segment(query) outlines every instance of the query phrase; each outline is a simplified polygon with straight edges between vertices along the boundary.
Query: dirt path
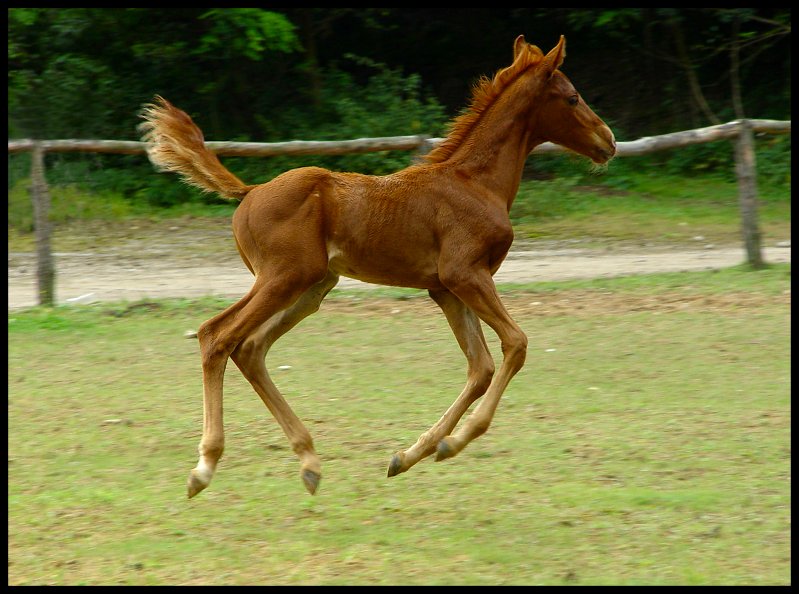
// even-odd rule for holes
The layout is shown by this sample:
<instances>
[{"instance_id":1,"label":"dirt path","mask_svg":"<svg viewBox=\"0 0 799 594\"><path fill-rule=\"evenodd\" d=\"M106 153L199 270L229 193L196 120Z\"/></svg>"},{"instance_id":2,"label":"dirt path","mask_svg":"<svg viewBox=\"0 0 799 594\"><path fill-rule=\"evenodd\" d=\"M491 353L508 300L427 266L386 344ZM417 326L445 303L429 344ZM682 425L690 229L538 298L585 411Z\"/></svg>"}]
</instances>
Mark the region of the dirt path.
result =
<instances>
[{"instance_id":1,"label":"dirt path","mask_svg":"<svg viewBox=\"0 0 799 594\"><path fill-rule=\"evenodd\" d=\"M197 234L184 238L174 227L155 240L150 236L140 245L133 240L91 251L55 252L57 303L84 303L97 301L136 300L144 298L215 296L239 298L251 287L252 277L230 245L200 255L196 249L187 249L189 240L196 247ZM619 276L641 273L717 269L743 263L745 256L740 246L702 246L692 249L682 247L630 247L610 245L599 248L580 247L580 241L568 242L517 242L495 277L498 282L529 282ZM36 262L34 253L9 252L8 284L9 310L33 306L36 302ZM766 246L763 254L769 263L791 262L790 242L782 242L781 247ZM342 277L338 286L345 288L375 286Z\"/></svg>"}]
</instances>

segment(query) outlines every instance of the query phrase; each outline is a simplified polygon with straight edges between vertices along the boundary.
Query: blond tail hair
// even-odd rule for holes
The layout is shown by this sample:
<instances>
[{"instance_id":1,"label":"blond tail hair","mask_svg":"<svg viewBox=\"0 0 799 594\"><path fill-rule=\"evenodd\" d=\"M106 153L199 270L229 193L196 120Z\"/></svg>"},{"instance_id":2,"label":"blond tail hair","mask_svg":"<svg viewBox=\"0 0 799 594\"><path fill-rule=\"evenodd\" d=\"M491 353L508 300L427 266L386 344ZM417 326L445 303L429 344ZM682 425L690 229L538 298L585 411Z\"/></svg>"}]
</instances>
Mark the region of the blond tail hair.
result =
<instances>
[{"instance_id":1,"label":"blond tail hair","mask_svg":"<svg viewBox=\"0 0 799 594\"><path fill-rule=\"evenodd\" d=\"M205 147L203 133L187 113L177 108L161 96L156 96L153 103L144 105L139 117L144 120L139 127L148 157L157 170L174 172L180 175L184 182L207 192L216 193L228 199L241 200L254 186L245 184L221 164L217 156Z\"/></svg>"}]
</instances>

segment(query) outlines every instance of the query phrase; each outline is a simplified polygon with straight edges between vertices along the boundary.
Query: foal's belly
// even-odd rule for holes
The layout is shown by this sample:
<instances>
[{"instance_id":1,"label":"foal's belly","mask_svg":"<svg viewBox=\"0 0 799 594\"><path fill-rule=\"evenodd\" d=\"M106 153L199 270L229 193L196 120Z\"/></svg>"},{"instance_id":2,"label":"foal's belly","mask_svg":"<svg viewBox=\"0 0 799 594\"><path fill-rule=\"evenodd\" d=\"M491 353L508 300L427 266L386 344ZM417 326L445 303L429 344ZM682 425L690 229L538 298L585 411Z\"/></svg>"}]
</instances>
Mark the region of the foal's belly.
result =
<instances>
[{"instance_id":1,"label":"foal's belly","mask_svg":"<svg viewBox=\"0 0 799 594\"><path fill-rule=\"evenodd\" d=\"M331 242L328 246L328 268L339 275L370 283L383 285L427 289L441 288L438 273L437 254L424 250L417 250L410 248L398 249L385 246L370 249L364 246L351 245L341 246Z\"/></svg>"}]
</instances>

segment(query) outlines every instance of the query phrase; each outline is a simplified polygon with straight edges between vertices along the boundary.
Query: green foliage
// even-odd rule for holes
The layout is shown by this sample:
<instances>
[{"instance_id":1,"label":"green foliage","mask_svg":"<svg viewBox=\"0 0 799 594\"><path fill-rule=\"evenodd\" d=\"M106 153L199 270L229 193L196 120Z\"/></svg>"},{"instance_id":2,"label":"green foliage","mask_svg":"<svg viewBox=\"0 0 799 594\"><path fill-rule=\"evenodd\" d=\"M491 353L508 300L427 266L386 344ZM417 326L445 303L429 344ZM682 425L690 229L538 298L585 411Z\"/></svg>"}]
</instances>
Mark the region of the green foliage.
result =
<instances>
[{"instance_id":1,"label":"green foliage","mask_svg":"<svg viewBox=\"0 0 799 594\"><path fill-rule=\"evenodd\" d=\"M432 136L440 134L446 122L446 118L443 107L433 98L424 94L421 78L417 75L403 76L399 70L372 63L371 67L376 71L363 86L358 85L350 74L340 70L330 72L325 81L322 110L327 124L319 124L318 133L331 140L343 140L359 138L412 135L422 134ZM321 159L330 168L377 174L389 173L405 167L411 162L412 156L406 150L382 153L368 153ZM306 134L313 134L309 129Z\"/></svg>"},{"instance_id":2,"label":"green foliage","mask_svg":"<svg viewBox=\"0 0 799 594\"><path fill-rule=\"evenodd\" d=\"M546 180L556 178L560 180L568 179L573 184L599 184L619 190L632 190L640 180L682 176L689 178L713 178L732 183L737 182L733 142L725 140L715 142L684 146L676 149L635 157L618 157L601 170L591 167L586 160L573 154L559 155L533 155L528 160L525 171L526 178ZM791 135L765 135L756 136L755 148L758 183L769 188L789 188L791 179Z\"/></svg>"},{"instance_id":3,"label":"green foliage","mask_svg":"<svg viewBox=\"0 0 799 594\"><path fill-rule=\"evenodd\" d=\"M122 90L108 66L94 59L72 54L62 54L55 59L41 72L25 70L10 73L9 96L9 113L13 114L11 129L12 134L37 138L67 138L72 136L75 130L80 129L85 137L94 137L103 135L113 114L114 105L119 101ZM86 119L86 104L91 104L94 118Z\"/></svg>"},{"instance_id":4,"label":"green foliage","mask_svg":"<svg viewBox=\"0 0 799 594\"><path fill-rule=\"evenodd\" d=\"M701 167L702 161L692 162L684 158L682 151L691 147L684 148L648 156L616 158L606 168L594 169L574 155L535 155L528 160L527 181L522 182L510 213L518 237L539 238L579 238L585 241L619 240L652 243L695 243L694 236L705 236L707 243L731 243L739 240L740 214L739 193L732 154L725 163L711 148L704 156L708 161L717 160L714 167ZM757 142L759 220L764 241L790 237L791 203L790 168L790 139L785 135ZM729 141L702 146L731 150Z\"/></svg>"},{"instance_id":5,"label":"green foliage","mask_svg":"<svg viewBox=\"0 0 799 594\"><path fill-rule=\"evenodd\" d=\"M118 208L125 203L127 212L135 212L148 208L163 208L183 203L198 203L213 204L223 199L203 194L199 191L179 182L176 176L155 172L145 156L126 156L89 153L53 153L46 156L46 179L52 195L60 200L70 196L77 201L75 212L82 212L89 218L108 217L109 211L100 205L111 201ZM15 154L8 157L8 171L9 205L13 202L12 195L18 196L20 188L29 186L30 166L29 154ZM74 219L65 213L71 210L67 204L60 205L53 202L53 216L56 223ZM13 213L9 206L9 224L14 225L21 221L24 229L27 224ZM83 209L78 204L85 200L98 203L98 208ZM62 213L54 212L60 206L66 210Z\"/></svg>"},{"instance_id":6,"label":"green foliage","mask_svg":"<svg viewBox=\"0 0 799 594\"><path fill-rule=\"evenodd\" d=\"M326 81L324 98L335 123L336 136L342 139L364 136L386 136L424 134L435 134L439 132L445 119L444 110L432 96L425 97L421 77L415 74L404 76L399 69L392 69L383 64L361 59L361 64L367 64L375 73L370 76L366 85L359 87L351 75L341 70L333 70Z\"/></svg>"},{"instance_id":7,"label":"green foliage","mask_svg":"<svg viewBox=\"0 0 799 594\"><path fill-rule=\"evenodd\" d=\"M54 332L74 332L78 330L95 328L99 321L94 313L89 310L72 309L61 307L36 307L26 311L25 315L9 317L9 331L23 334L41 331Z\"/></svg>"},{"instance_id":8,"label":"green foliage","mask_svg":"<svg viewBox=\"0 0 799 594\"><path fill-rule=\"evenodd\" d=\"M19 180L14 187L8 189L8 227L26 233L32 232L34 228L33 223L33 215L30 194L30 180Z\"/></svg>"},{"instance_id":9,"label":"green foliage","mask_svg":"<svg viewBox=\"0 0 799 594\"><path fill-rule=\"evenodd\" d=\"M714 236L722 232L717 241L735 240L739 221L737 184L732 160L715 172L698 167L688 176L662 156L616 158L607 168L596 170L583 158L572 155L536 155L528 160L527 180L522 181L510 215L520 237L544 235L562 237L583 236L677 240L700 235ZM134 157L107 156L108 160L131 159L129 168L102 167L102 162L58 154L48 156L48 179L53 200L53 220L57 223L73 221L80 217L109 220L144 214L159 220L183 213L228 216L235 205L214 195L204 194L180 182L173 174L153 172L148 164ZM765 235L784 239L790 219L790 137L781 136L757 142L760 215ZM323 164L335 170L378 171L404 165L399 159L411 159L410 153L400 152L368 155L374 162L356 162L359 154L323 158L319 156L223 159L226 165L251 184L265 181L294 166ZM10 155L9 164L8 227L24 232L31 231L32 218L29 194L29 155ZM688 221L691 227L677 227Z\"/></svg>"},{"instance_id":10,"label":"green foliage","mask_svg":"<svg viewBox=\"0 0 799 594\"><path fill-rule=\"evenodd\" d=\"M539 180L521 185L511 211L511 222L517 224L539 221L551 218L562 218L589 210L596 200L591 194L579 190L579 186L582 180L581 176L573 174L569 177L559 177L549 180Z\"/></svg>"},{"instance_id":11,"label":"green foliage","mask_svg":"<svg viewBox=\"0 0 799 594\"><path fill-rule=\"evenodd\" d=\"M49 214L50 221L56 225L76 221L103 220L118 220L127 218L143 212L142 208L123 198L119 192L103 191L87 192L82 188L72 184L52 186L49 190L51 202ZM30 193L30 179L21 179L8 191L8 223L9 227L22 232L33 232L33 217Z\"/></svg>"},{"instance_id":12,"label":"green foliage","mask_svg":"<svg viewBox=\"0 0 799 594\"><path fill-rule=\"evenodd\" d=\"M791 135L776 135L775 136L759 138L756 142L756 164L758 176L758 182L765 185L777 187L791 187Z\"/></svg>"},{"instance_id":13,"label":"green foliage","mask_svg":"<svg viewBox=\"0 0 799 594\"><path fill-rule=\"evenodd\" d=\"M361 138L426 134L434 136L442 132L446 119L443 107L433 98L425 94L420 77L416 75L405 76L399 71L380 64L372 64L373 74L362 84L358 84L352 75L342 70L332 69L325 73L319 107L310 115L301 106L286 106L279 123L269 120L260 114L254 114L254 119L265 131L265 136L274 141L299 139L306 140L348 140ZM412 162L413 155L407 151L383 151L374 153L339 155L279 156L267 158L223 158L224 164L247 183L262 183L294 167L311 165L325 167L335 171L352 171L370 174L385 174L404 168ZM187 191L174 175L160 176L156 188L142 187L136 192L136 196L153 204L172 204L174 200L187 200ZM193 199L213 201L217 198L192 191ZM148 185L152 182L152 175L145 178ZM172 191L165 187L172 183Z\"/></svg>"},{"instance_id":14,"label":"green foliage","mask_svg":"<svg viewBox=\"0 0 799 594\"><path fill-rule=\"evenodd\" d=\"M687 90L683 65L675 65L673 27L679 27L689 44L694 68L713 111L726 117L731 111L728 83L719 74L729 67L726 53L732 18L742 18L741 76L748 116L783 119L790 113L790 52L785 51L790 25L789 9L601 9L594 11L540 8L487 11L477 20L470 11L444 15L432 9L186 8L12 8L8 10L8 137L137 139L137 110L158 92L193 116L209 139L262 141L335 139L416 134L441 136L444 122L466 104L469 82L506 64L509 41L523 29L529 41L545 46L553 31L572 30L565 70L584 94L623 139L705 125ZM178 184L173 176L156 175L144 157L65 155L48 158L48 180L53 184L78 185L92 192L117 192L130 201L156 206L217 200ZM384 174L409 164L413 156L402 151L356 155L260 159L224 159L246 181L264 181L291 167L312 164L338 169ZM721 142L662 154L635 164L671 174L732 176L729 144ZM759 169L762 183L789 184L790 137L761 140ZM545 163L530 166L535 176L574 176L572 164L563 167ZM9 188L28 175L15 156L9 156ZM602 178L622 189L626 183L620 174ZM611 167L623 172L627 165L621 158Z\"/></svg>"},{"instance_id":15,"label":"green foliage","mask_svg":"<svg viewBox=\"0 0 799 594\"><path fill-rule=\"evenodd\" d=\"M244 8L210 9L198 18L208 19L213 25L200 39L200 44L191 52L200 55L211 53L225 59L240 56L259 62L265 52L274 51L285 53L290 53L300 49L299 41L295 33L295 27L284 15L257 8Z\"/></svg>"},{"instance_id":16,"label":"green foliage","mask_svg":"<svg viewBox=\"0 0 799 594\"><path fill-rule=\"evenodd\" d=\"M589 27L599 28L605 30L610 30L611 34L621 35L635 23L640 22L644 17L642 9L630 8L622 8L620 9L588 10L580 10L570 11L567 18L569 22L576 30L580 30Z\"/></svg>"},{"instance_id":17,"label":"green foliage","mask_svg":"<svg viewBox=\"0 0 799 594\"><path fill-rule=\"evenodd\" d=\"M672 175L677 174L695 175L700 173L709 172L717 174L723 178L730 180L735 180L734 157L734 150L732 142L721 142L717 143L709 143L682 147L678 150L669 151L669 154L662 156L660 160L662 164L664 172Z\"/></svg>"}]
</instances>

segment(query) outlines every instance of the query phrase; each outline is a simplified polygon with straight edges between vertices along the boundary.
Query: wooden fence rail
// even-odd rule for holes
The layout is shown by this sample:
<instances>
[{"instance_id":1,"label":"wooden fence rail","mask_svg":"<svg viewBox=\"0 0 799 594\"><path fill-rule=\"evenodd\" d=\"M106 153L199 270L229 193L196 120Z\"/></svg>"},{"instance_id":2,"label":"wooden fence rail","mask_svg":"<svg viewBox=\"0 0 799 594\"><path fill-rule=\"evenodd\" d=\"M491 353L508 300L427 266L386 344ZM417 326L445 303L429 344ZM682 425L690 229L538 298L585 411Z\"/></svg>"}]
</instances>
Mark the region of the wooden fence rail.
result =
<instances>
[{"instance_id":1,"label":"wooden fence rail","mask_svg":"<svg viewBox=\"0 0 799 594\"><path fill-rule=\"evenodd\" d=\"M433 148L444 139L418 135L375 138L365 138L342 141L294 141L271 143L209 141L205 143L209 150L220 155L232 156L263 157L281 155L323 154L328 155L361 153L394 150L421 150ZM662 150L678 148L689 145L737 138L741 129L741 122L737 120L724 124L617 143L617 157L638 156ZM37 143L44 152L92 152L122 154L145 154L145 143L136 141L96 140L41 140L24 139L8 141L8 153L31 151ZM748 120L754 133L784 134L791 132L791 121L755 119ZM566 152L560 145L545 143L534 149L533 154Z\"/></svg>"},{"instance_id":2,"label":"wooden fence rail","mask_svg":"<svg viewBox=\"0 0 799 594\"><path fill-rule=\"evenodd\" d=\"M747 254L747 262L756 269L763 266L757 217L756 167L752 138L753 133L772 134L791 134L791 121L746 119L708 127L637 139L633 141L617 143L617 157L638 156L691 145L733 139L736 144L735 158L742 220L742 235ZM91 152L121 154L145 154L145 143L136 141L96 140L43 140L22 139L8 141L8 153L32 152L31 186L37 249L37 269L39 304L54 305L55 269L50 248L48 211L49 207L49 193L45 178L44 155L49 152ZM410 150L425 154L444 139L421 135L375 138L365 138L342 141L294 141L271 143L208 141L205 145L214 153L227 156L265 157L279 155L298 155L317 154L334 155L396 150ZM559 153L567 150L553 143L543 143L534 149L533 154Z\"/></svg>"}]
</instances>

